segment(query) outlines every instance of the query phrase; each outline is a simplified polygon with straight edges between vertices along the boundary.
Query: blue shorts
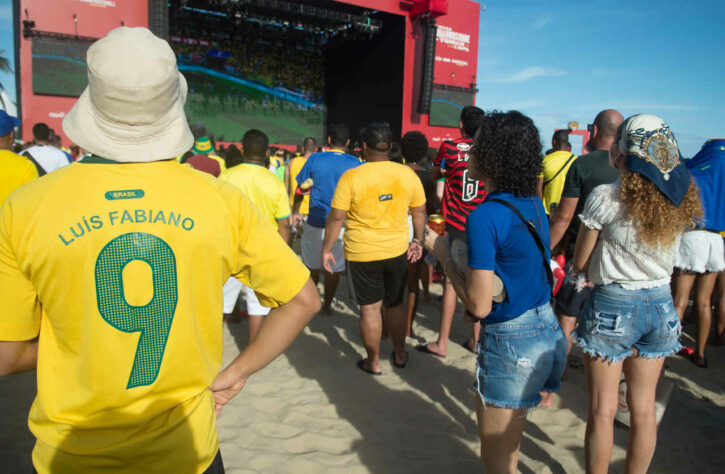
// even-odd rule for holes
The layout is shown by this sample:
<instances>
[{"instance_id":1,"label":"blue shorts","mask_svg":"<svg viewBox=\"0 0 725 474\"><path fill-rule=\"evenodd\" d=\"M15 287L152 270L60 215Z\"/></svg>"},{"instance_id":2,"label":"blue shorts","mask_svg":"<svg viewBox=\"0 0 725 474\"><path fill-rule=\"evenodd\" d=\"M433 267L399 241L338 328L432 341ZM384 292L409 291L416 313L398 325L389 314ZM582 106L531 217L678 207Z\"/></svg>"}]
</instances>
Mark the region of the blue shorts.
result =
<instances>
[{"instance_id":1,"label":"blue shorts","mask_svg":"<svg viewBox=\"0 0 725 474\"><path fill-rule=\"evenodd\" d=\"M484 403L504 408L523 409L535 407L541 400L540 392L555 392L559 390L566 363L568 342L549 303L530 310L511 320L499 323L485 324L485 318L482 323L477 361L477 375L474 384Z\"/></svg>"},{"instance_id":2,"label":"blue shorts","mask_svg":"<svg viewBox=\"0 0 725 474\"><path fill-rule=\"evenodd\" d=\"M619 362L634 354L632 347L636 348L640 357L653 359L669 356L680 350L681 346L679 342L681 327L679 319L675 311L669 285L648 289L628 290L615 283L606 285L596 286L580 317L578 328L573 333L575 343L586 353L606 361Z\"/></svg>"}]
</instances>

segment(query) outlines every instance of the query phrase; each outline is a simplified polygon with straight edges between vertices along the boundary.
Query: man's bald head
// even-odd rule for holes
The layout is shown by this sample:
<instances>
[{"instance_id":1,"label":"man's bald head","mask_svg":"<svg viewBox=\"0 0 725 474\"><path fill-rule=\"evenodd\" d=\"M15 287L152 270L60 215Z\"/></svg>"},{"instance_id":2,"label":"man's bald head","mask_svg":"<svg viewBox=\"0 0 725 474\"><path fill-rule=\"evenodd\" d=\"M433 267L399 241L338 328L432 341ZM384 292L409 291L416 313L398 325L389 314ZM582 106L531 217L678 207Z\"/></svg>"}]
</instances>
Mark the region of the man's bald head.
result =
<instances>
[{"instance_id":1,"label":"man's bald head","mask_svg":"<svg viewBox=\"0 0 725 474\"><path fill-rule=\"evenodd\" d=\"M613 109L607 109L600 112L596 117L593 124L595 128L591 141L594 149L607 150L610 148L615 139L618 128L623 121L623 116L617 111Z\"/></svg>"},{"instance_id":2,"label":"man's bald head","mask_svg":"<svg viewBox=\"0 0 725 474\"><path fill-rule=\"evenodd\" d=\"M599 134L605 137L612 138L616 137L616 133L619 126L624 120L622 114L613 109L608 109L600 112L595 118L594 123L599 129Z\"/></svg>"}]
</instances>

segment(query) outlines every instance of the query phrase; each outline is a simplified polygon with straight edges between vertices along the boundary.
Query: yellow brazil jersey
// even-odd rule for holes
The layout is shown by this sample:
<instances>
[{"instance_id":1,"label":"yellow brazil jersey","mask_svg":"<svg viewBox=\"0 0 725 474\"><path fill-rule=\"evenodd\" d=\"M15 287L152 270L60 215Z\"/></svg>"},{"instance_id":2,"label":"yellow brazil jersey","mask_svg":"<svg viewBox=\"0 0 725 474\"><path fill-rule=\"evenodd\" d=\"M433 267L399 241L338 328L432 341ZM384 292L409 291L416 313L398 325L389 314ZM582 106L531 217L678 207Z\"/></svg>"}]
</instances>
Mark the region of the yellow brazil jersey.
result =
<instances>
[{"instance_id":1,"label":"yellow brazil jersey","mask_svg":"<svg viewBox=\"0 0 725 474\"><path fill-rule=\"evenodd\" d=\"M347 211L343 240L346 260L364 262L396 257L407 251L409 235L408 214L409 208L424 205L426 201L422 183L413 170L404 165L388 161L382 162L368 162L345 172L338 182L331 204L333 208Z\"/></svg>"},{"instance_id":2,"label":"yellow brazil jersey","mask_svg":"<svg viewBox=\"0 0 725 474\"><path fill-rule=\"evenodd\" d=\"M229 169L220 175L219 179L226 181L240 189L262 212L269 222L277 229L278 227L277 220L289 217L290 210L284 185L275 175L263 166L249 163L244 163Z\"/></svg>"},{"instance_id":3,"label":"yellow brazil jersey","mask_svg":"<svg viewBox=\"0 0 725 474\"><path fill-rule=\"evenodd\" d=\"M296 178L302 168L307 160L303 155L292 159L288 165L289 166L290 188L289 192L290 196L289 201L292 207L294 204L294 199L298 185ZM309 214L309 194L303 196L300 206L299 213L305 215Z\"/></svg>"},{"instance_id":4,"label":"yellow brazil jersey","mask_svg":"<svg viewBox=\"0 0 725 474\"><path fill-rule=\"evenodd\" d=\"M542 175L544 184L542 200L547 214L552 214L556 209L560 200L568 170L577 157L568 151L555 151L545 156L543 160L543 173Z\"/></svg>"},{"instance_id":5,"label":"yellow brazil jersey","mask_svg":"<svg viewBox=\"0 0 725 474\"><path fill-rule=\"evenodd\" d=\"M38 177L38 173L36 168L30 160L23 156L18 155L8 150L0 150L0 205L12 191Z\"/></svg>"},{"instance_id":6,"label":"yellow brazil jersey","mask_svg":"<svg viewBox=\"0 0 725 474\"><path fill-rule=\"evenodd\" d=\"M148 472L197 473L207 469L218 449L213 397L208 388L222 366L222 286L231 274L255 290L263 304L273 307L290 300L307 281L308 271L247 197L231 185L171 160L158 162L118 164L92 156L36 180L10 194L0 210L0 341L29 340L39 335L37 394L29 414L29 425L37 440L32 457L38 473ZM279 268L285 268L285 278L279 278Z\"/></svg>"}]
</instances>

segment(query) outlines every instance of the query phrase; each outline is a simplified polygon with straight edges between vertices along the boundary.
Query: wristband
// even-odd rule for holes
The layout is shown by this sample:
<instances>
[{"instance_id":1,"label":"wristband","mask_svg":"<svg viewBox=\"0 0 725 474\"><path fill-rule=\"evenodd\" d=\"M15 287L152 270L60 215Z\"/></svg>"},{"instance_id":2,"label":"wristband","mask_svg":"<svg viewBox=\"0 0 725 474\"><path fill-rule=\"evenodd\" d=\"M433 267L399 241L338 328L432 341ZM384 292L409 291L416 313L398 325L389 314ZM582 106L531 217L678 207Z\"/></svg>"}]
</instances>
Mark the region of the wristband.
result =
<instances>
[{"instance_id":1,"label":"wristband","mask_svg":"<svg viewBox=\"0 0 725 474\"><path fill-rule=\"evenodd\" d=\"M421 240L416 238L414 238L411 240L411 244L414 243L422 247L423 247L423 244Z\"/></svg>"}]
</instances>

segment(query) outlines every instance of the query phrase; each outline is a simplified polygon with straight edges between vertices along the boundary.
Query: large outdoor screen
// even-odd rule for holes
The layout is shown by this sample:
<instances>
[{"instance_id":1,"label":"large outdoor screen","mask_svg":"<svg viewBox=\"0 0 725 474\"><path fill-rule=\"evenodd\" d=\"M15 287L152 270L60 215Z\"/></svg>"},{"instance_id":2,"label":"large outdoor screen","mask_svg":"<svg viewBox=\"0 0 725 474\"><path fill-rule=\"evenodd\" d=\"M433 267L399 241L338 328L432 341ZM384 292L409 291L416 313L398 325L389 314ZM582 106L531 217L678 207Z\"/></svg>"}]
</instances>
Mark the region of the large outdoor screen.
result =
<instances>
[{"instance_id":1,"label":"large outdoor screen","mask_svg":"<svg viewBox=\"0 0 725 474\"><path fill-rule=\"evenodd\" d=\"M434 87L432 94L430 114L429 117L429 125L433 126L452 127L458 127L460 122L460 113L462 108L467 105L473 105L474 99L473 93L468 91L448 90Z\"/></svg>"},{"instance_id":2,"label":"large outdoor screen","mask_svg":"<svg viewBox=\"0 0 725 474\"><path fill-rule=\"evenodd\" d=\"M169 42L176 53L179 69L186 78L189 88L185 111L190 124L198 129L205 129L219 141L240 141L246 131L253 128L263 130L269 137L271 143L296 144L307 136L322 138L324 134L325 109L324 104L324 67L321 55L308 51L286 47L269 42L267 44L226 40L205 40L172 36Z\"/></svg>"},{"instance_id":3,"label":"large outdoor screen","mask_svg":"<svg viewBox=\"0 0 725 474\"><path fill-rule=\"evenodd\" d=\"M61 39L34 37L32 43L33 94L79 97L87 85L86 53L92 42L72 39Z\"/></svg>"}]
</instances>

